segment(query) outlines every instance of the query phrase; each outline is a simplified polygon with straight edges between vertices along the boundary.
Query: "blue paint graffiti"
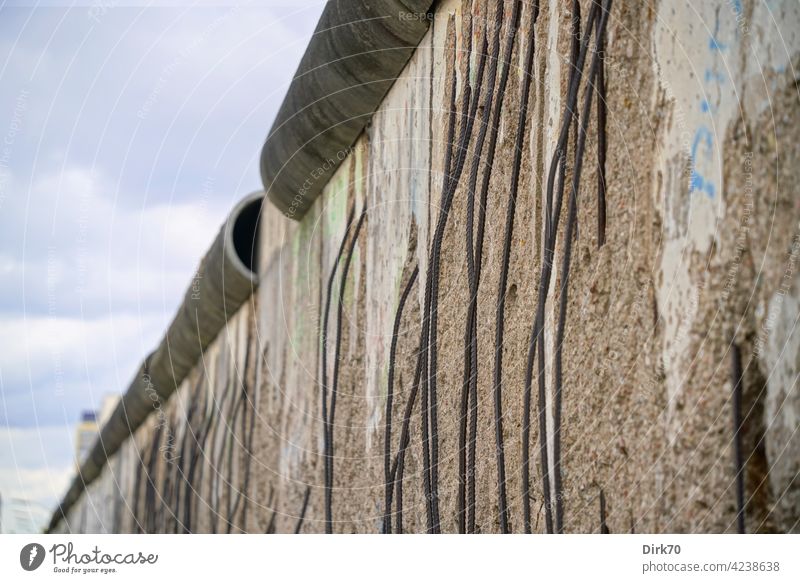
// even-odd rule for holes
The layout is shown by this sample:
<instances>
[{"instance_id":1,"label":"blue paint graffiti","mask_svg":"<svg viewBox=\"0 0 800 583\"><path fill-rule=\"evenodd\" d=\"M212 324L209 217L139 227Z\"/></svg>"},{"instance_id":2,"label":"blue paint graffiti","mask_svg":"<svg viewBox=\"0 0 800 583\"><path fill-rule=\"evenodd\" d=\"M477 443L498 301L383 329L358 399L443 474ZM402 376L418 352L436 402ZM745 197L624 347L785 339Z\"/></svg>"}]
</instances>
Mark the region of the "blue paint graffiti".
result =
<instances>
[{"instance_id":1,"label":"blue paint graffiti","mask_svg":"<svg viewBox=\"0 0 800 583\"><path fill-rule=\"evenodd\" d=\"M714 198L716 194L716 189L714 183L706 178L698 172L697 167L698 154L699 146L704 145L704 151L706 159L711 159L713 152L713 137L711 132L706 126L702 126L696 131L691 151L692 169L690 180L690 192L697 191L705 192L710 198Z\"/></svg>"},{"instance_id":2,"label":"blue paint graffiti","mask_svg":"<svg viewBox=\"0 0 800 583\"><path fill-rule=\"evenodd\" d=\"M712 69L705 69L704 76L705 82L710 82L723 83L727 80L723 73L715 71Z\"/></svg>"},{"instance_id":3,"label":"blue paint graffiti","mask_svg":"<svg viewBox=\"0 0 800 583\"><path fill-rule=\"evenodd\" d=\"M704 161L709 162L713 161L714 143L713 134L706 125L700 125L695 132L691 149L691 171L689 192L699 191L704 193L711 198L716 197L716 186L714 181L701 173L698 169L698 156L702 154ZM715 16L714 32L710 36L708 42L708 50L712 53L722 52L728 50L728 44L721 41L721 29L719 11ZM705 69L704 74L706 89L717 89L728 81L724 73L710 67ZM717 106L710 103L708 99L704 97L699 104L700 111L709 115L713 127L713 119L717 112ZM732 6L736 15L740 15L743 9L741 0L732 0Z\"/></svg>"}]
</instances>

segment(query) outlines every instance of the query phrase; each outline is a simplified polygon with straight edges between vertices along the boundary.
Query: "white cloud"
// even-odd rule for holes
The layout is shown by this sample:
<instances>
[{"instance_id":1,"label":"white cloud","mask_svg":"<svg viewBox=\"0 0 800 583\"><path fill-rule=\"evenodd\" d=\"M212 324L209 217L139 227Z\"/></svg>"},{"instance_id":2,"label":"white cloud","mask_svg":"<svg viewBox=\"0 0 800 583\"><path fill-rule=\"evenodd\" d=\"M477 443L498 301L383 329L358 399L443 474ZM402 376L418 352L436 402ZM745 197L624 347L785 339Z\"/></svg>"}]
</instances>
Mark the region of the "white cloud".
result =
<instances>
[{"instance_id":1,"label":"white cloud","mask_svg":"<svg viewBox=\"0 0 800 583\"><path fill-rule=\"evenodd\" d=\"M55 354L61 361L61 374L72 377L83 373L90 373L98 368L113 371L121 367L122 374L132 376L135 371L134 367L150 349L154 348L161 334L160 319L152 317L148 319L131 316L93 320L82 320L78 318L38 318L0 317L0 327L3 331L4 350L0 352L0 367L5 385L24 382L28 379L38 381L56 372Z\"/></svg>"},{"instance_id":2,"label":"white cloud","mask_svg":"<svg viewBox=\"0 0 800 583\"><path fill-rule=\"evenodd\" d=\"M217 233L226 211L222 206L202 198L193 202L161 203L135 208L114 202L112 182L98 172L85 168L69 166L63 172L46 174L37 180L28 194L7 202L4 221L7 225L0 234L0 263L2 300L0 306L27 313L56 315L95 314L118 310L171 312L177 306L196 266Z\"/></svg>"},{"instance_id":3,"label":"white cloud","mask_svg":"<svg viewBox=\"0 0 800 583\"><path fill-rule=\"evenodd\" d=\"M62 425L48 426L44 425L40 427L27 428L7 427L0 428L0 468L11 469L38 469L46 462L51 462L56 466L63 466L70 465L74 455L73 443L75 427Z\"/></svg>"}]
</instances>

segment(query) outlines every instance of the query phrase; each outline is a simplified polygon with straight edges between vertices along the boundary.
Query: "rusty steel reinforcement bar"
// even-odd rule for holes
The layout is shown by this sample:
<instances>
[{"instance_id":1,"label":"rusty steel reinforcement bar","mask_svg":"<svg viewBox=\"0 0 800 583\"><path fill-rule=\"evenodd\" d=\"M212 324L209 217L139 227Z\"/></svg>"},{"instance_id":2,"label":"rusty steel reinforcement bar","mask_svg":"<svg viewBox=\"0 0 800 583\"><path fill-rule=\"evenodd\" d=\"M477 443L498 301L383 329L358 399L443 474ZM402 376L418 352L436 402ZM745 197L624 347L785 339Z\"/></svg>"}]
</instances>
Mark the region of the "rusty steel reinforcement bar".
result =
<instances>
[{"instance_id":1,"label":"rusty steel reinforcement bar","mask_svg":"<svg viewBox=\"0 0 800 583\"><path fill-rule=\"evenodd\" d=\"M196 364L201 355L243 303L251 296L257 284L257 257L258 229L264 193L259 191L248 195L234 208L202 261L190 284L183 301L160 344L143 362L116 408L102 429L94 445L52 518L47 531L53 531L89 484L98 477L107 461L139 426L170 397Z\"/></svg>"},{"instance_id":2,"label":"rusty steel reinforcement bar","mask_svg":"<svg viewBox=\"0 0 800 583\"><path fill-rule=\"evenodd\" d=\"M262 149L260 165L262 182L271 202L290 219L300 220L313 203L346 155L401 72L429 27L432 0L331 0L327 4Z\"/></svg>"}]
</instances>

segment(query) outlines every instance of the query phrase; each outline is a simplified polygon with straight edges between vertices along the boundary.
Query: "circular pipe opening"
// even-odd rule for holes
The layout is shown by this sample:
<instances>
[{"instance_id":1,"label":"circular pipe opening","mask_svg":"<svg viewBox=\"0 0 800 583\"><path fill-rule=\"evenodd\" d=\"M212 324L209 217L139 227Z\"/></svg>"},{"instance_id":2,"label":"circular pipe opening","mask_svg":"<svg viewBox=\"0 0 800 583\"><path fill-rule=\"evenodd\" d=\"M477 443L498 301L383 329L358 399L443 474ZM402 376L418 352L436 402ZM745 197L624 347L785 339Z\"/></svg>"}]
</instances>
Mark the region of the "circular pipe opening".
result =
<instances>
[{"instance_id":1,"label":"circular pipe opening","mask_svg":"<svg viewBox=\"0 0 800 583\"><path fill-rule=\"evenodd\" d=\"M244 201L234 215L230 235L236 257L244 268L255 275L258 268L258 236L263 198L260 192L259 196L255 196Z\"/></svg>"}]
</instances>

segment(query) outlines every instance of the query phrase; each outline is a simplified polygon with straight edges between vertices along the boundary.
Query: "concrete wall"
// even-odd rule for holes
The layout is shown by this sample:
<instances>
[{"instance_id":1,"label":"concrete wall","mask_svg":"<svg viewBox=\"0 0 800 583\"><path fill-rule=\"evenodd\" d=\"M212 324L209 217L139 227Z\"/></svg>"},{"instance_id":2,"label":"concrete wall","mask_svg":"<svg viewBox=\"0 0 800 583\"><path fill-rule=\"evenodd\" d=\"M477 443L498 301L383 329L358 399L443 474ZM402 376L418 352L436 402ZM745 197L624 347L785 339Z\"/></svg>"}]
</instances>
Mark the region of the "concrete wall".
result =
<instances>
[{"instance_id":1,"label":"concrete wall","mask_svg":"<svg viewBox=\"0 0 800 583\"><path fill-rule=\"evenodd\" d=\"M562 358L561 462L563 522L565 532L599 532L602 496L610 532L736 532L732 353L738 350L743 361L741 446L744 462L746 531L800 531L800 331L800 286L799 119L800 6L796 1L666 2L615 2L609 18L605 62L607 133L605 245L598 246L597 112L593 106L588 128L569 281ZM382 526L384 495L384 435L390 343L399 296L415 265L422 270L405 309L398 339L392 419L392 456L397 451L403 414L414 377L432 230L440 211L452 74L456 76L456 105L474 76L484 35L495 35L493 0L449 0L439 4L430 29L402 75L311 211L297 224L268 209L261 241L261 283L256 296L230 323L179 390L121 450L60 526L74 532L183 532L188 510L191 532L294 532L309 492L302 532L324 532L320 325L330 277L351 207L368 214L356 244L343 299L332 504L335 532L379 532ZM541 280L546 183L566 102L571 38L571 3L543 0L535 31L536 47L505 298L502 401L509 514L512 531L522 532L522 424L526 358ZM478 387L475 524L479 532L499 532L493 388L497 300L531 8L526 1L513 52L490 182L478 306ZM438 327L439 501L443 532L457 531L458 441L468 300L466 241L468 157L444 234L441 256ZM554 361L568 200L564 201L545 316L545 408L551 433L555 412ZM422 532L426 527L419 406L417 401L406 464L403 507L405 532ZM545 531L537 391L535 381L530 446L532 530ZM333 286L327 350L329 383L333 375L339 283ZM573 131L565 176L569 186L575 163ZM554 434L548 434L549 468L554 473ZM590 3L580 1L584 27Z\"/></svg>"}]
</instances>

